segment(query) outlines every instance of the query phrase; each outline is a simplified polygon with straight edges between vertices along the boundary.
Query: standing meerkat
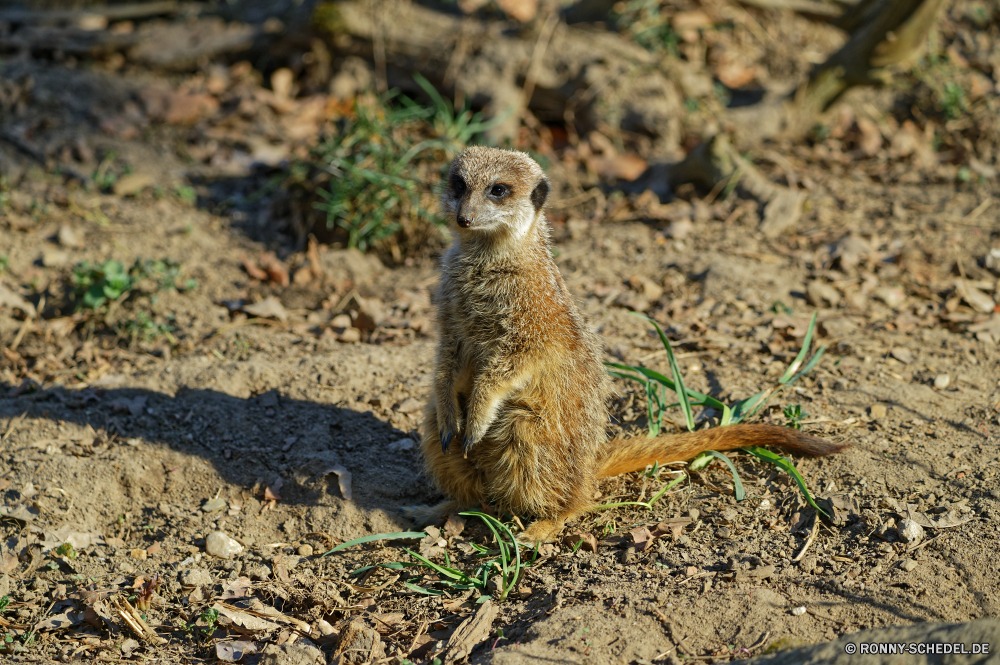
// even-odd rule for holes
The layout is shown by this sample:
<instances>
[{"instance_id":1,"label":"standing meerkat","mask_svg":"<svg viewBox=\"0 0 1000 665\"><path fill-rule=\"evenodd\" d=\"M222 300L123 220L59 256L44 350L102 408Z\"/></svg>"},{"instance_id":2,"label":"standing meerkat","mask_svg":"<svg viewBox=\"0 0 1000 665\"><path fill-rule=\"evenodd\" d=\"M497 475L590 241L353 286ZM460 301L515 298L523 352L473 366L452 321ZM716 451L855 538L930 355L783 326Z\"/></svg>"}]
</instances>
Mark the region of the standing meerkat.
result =
<instances>
[{"instance_id":1,"label":"standing meerkat","mask_svg":"<svg viewBox=\"0 0 1000 665\"><path fill-rule=\"evenodd\" d=\"M544 207L550 185L540 166L523 152L470 146L452 163L442 200L443 213L452 220L456 240L443 256L440 281L434 296L439 334L433 390L422 428L422 448L428 473L449 499L437 505L404 509L408 515L426 525L462 508L488 503L500 511L536 518L519 538L528 542L551 541L567 521L586 511L592 504L599 479L645 468L648 464L688 460L706 450L729 450L752 445L773 445L812 455L827 455L844 447L785 427L745 424L650 438L643 436L607 440L609 378L602 364L600 342L587 327L552 258Z\"/></svg>"}]
</instances>

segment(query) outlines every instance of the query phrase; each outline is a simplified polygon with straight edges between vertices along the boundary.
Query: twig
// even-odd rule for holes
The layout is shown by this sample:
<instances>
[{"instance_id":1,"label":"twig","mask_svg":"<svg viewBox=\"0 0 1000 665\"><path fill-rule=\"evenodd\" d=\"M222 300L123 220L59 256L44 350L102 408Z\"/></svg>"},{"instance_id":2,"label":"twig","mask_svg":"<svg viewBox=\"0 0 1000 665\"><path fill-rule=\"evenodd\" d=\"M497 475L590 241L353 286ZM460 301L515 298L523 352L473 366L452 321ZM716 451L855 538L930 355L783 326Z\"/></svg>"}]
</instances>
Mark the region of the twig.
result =
<instances>
[{"instance_id":1,"label":"twig","mask_svg":"<svg viewBox=\"0 0 1000 665\"><path fill-rule=\"evenodd\" d=\"M199 13L202 7L197 3L180 3L176 0L160 0L152 2L116 5L78 10L35 11L14 9L0 11L0 21L22 23L39 23L74 22L79 19L92 16L101 16L110 21L120 20L137 19L164 14L175 13L182 11Z\"/></svg>"},{"instance_id":2,"label":"twig","mask_svg":"<svg viewBox=\"0 0 1000 665\"><path fill-rule=\"evenodd\" d=\"M800 561L804 556L806 552L813 542L817 534L820 521L818 512L815 516L813 528L802 549L792 560L794 562Z\"/></svg>"},{"instance_id":3,"label":"twig","mask_svg":"<svg viewBox=\"0 0 1000 665\"><path fill-rule=\"evenodd\" d=\"M539 62L543 59L559 20L559 13L552 9L540 31L532 52L531 58L525 76L525 81L522 91L522 101L520 112L523 117L526 112L534 91L536 75L535 71Z\"/></svg>"},{"instance_id":4,"label":"twig","mask_svg":"<svg viewBox=\"0 0 1000 665\"><path fill-rule=\"evenodd\" d=\"M385 94L388 90L385 39L385 25L383 19L383 8L381 0L371 0L370 4L372 15L372 33L373 55L376 73L376 84L379 94Z\"/></svg>"},{"instance_id":5,"label":"twig","mask_svg":"<svg viewBox=\"0 0 1000 665\"><path fill-rule=\"evenodd\" d=\"M27 413L26 409L19 417L11 419L8 424L6 431L0 436L0 445L8 437L25 418Z\"/></svg>"}]
</instances>

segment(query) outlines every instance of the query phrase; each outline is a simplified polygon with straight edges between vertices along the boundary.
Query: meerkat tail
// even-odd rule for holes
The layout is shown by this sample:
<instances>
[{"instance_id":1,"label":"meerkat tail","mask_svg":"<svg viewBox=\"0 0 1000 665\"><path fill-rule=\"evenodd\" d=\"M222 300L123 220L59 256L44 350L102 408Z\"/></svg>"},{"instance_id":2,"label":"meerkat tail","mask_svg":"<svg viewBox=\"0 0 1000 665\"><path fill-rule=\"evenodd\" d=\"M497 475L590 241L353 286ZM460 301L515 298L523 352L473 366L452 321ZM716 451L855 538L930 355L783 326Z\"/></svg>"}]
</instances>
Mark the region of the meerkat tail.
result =
<instances>
[{"instance_id":1,"label":"meerkat tail","mask_svg":"<svg viewBox=\"0 0 1000 665\"><path fill-rule=\"evenodd\" d=\"M659 436L651 439L641 436L615 439L607 443L607 451L598 477L612 477L623 473L642 470L655 462L662 464L688 460L707 450L727 451L750 446L774 446L812 456L823 456L838 452L845 448L847 444L838 444L786 427L761 424L740 424L684 433Z\"/></svg>"}]
</instances>

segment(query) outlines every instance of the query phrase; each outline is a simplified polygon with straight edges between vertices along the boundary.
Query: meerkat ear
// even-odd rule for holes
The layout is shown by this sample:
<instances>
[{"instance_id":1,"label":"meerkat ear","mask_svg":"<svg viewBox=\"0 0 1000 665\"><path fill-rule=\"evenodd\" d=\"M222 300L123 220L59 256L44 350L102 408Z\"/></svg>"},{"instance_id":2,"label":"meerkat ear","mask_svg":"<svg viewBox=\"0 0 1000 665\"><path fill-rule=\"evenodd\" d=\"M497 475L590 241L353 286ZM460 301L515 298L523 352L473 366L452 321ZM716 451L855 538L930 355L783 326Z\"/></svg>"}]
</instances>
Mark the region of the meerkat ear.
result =
<instances>
[{"instance_id":1,"label":"meerkat ear","mask_svg":"<svg viewBox=\"0 0 1000 665\"><path fill-rule=\"evenodd\" d=\"M549 191L549 184L548 179L543 177L536 185L531 194L530 199L537 213L543 207L547 199Z\"/></svg>"}]
</instances>

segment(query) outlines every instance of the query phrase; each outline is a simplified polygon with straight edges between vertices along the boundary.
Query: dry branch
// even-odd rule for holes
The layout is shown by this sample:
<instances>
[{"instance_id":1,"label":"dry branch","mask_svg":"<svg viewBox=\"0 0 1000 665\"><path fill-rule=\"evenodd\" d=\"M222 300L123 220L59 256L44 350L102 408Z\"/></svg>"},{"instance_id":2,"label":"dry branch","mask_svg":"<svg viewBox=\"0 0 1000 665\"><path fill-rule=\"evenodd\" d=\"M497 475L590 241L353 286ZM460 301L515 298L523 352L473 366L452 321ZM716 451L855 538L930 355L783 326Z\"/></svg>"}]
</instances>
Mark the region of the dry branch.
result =
<instances>
[{"instance_id":1,"label":"dry branch","mask_svg":"<svg viewBox=\"0 0 1000 665\"><path fill-rule=\"evenodd\" d=\"M439 87L453 88L457 96L484 107L496 117L507 113L508 122L497 129L495 138L514 135L524 106L540 119L562 121L571 116L586 130L595 127L598 119L623 129L664 136L670 126L676 126L680 95L662 70L658 57L613 33L572 28L561 22L542 24L535 33L513 34L517 25L503 21L470 21L400 0L386 0L384 10L394 16L396 20L375 24L367 2L355 0L329 5L316 18L335 43L343 43L345 34L352 37L347 48L371 61L376 41L385 51L391 85L416 92L411 76L416 70ZM528 100L521 99L526 88L532 91ZM452 54L461 54L461 62L456 62ZM535 49L540 41L548 47Z\"/></svg>"}]
</instances>

